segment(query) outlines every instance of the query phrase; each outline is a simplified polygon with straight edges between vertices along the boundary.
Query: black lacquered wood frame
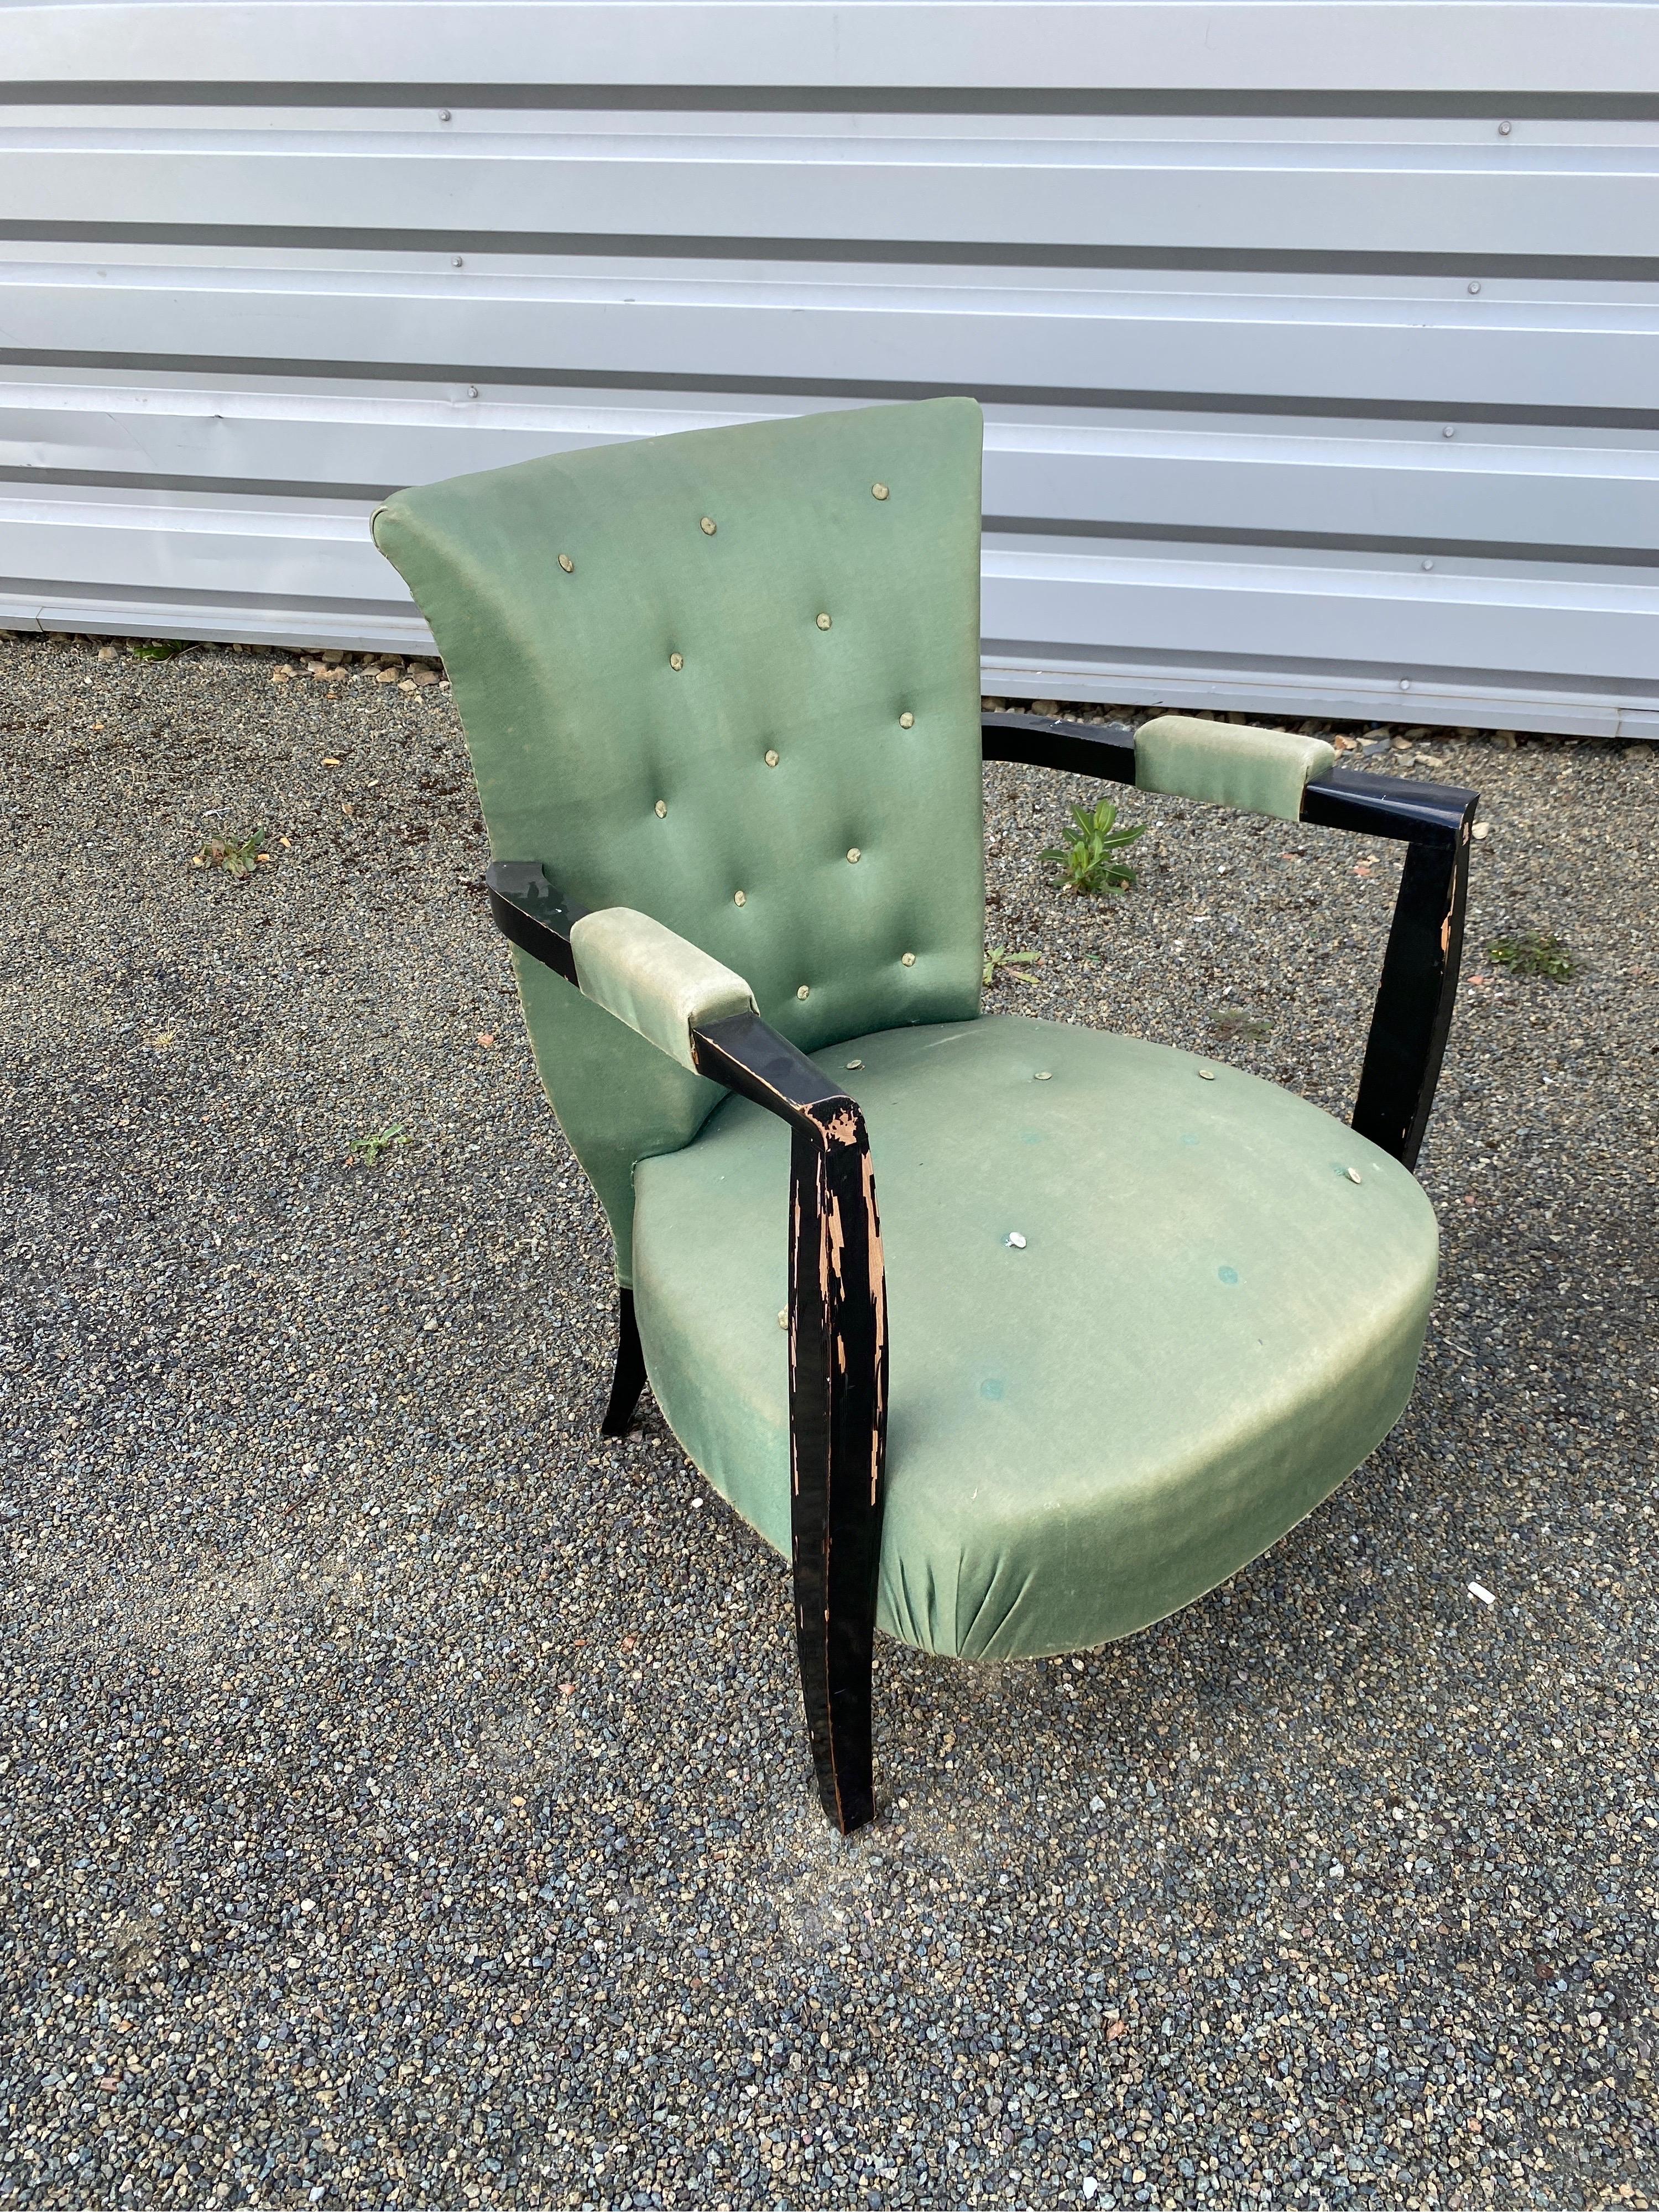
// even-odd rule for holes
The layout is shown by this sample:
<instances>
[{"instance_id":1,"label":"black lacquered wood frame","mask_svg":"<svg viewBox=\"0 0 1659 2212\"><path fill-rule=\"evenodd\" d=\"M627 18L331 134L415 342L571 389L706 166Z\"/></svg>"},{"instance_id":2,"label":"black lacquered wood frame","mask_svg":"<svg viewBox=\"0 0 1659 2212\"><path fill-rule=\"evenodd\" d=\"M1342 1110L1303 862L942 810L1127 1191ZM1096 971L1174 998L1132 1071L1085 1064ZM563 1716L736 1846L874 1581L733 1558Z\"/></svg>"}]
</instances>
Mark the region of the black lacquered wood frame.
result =
<instances>
[{"instance_id":1,"label":"black lacquered wood frame","mask_svg":"<svg viewBox=\"0 0 1659 2212\"><path fill-rule=\"evenodd\" d=\"M788 1325L793 1594L803 1698L817 1787L827 1814L846 1833L873 1818L872 1678L883 1507L888 1375L886 1303L879 1221L865 1124L857 1103L756 1013L726 1018L690 1032L697 1071L778 1115L792 1130ZM574 983L578 980L568 932L585 910L546 884L540 865L496 863L486 873L492 913L504 933L523 950ZM602 1430L611 1436L625 1432L646 1377L630 1291L622 1291L617 1368Z\"/></svg>"},{"instance_id":2,"label":"black lacquered wood frame","mask_svg":"<svg viewBox=\"0 0 1659 2212\"><path fill-rule=\"evenodd\" d=\"M1302 822L1407 842L1407 850L1352 1120L1355 1130L1411 1168L1416 1164L1431 1110L1455 1005L1463 937L1470 836L1479 794L1460 787L1417 782L1338 768L1304 789ZM1131 784L1135 781L1133 731L1128 724L1084 725L1030 715L994 714L982 720L982 757Z\"/></svg>"}]
</instances>

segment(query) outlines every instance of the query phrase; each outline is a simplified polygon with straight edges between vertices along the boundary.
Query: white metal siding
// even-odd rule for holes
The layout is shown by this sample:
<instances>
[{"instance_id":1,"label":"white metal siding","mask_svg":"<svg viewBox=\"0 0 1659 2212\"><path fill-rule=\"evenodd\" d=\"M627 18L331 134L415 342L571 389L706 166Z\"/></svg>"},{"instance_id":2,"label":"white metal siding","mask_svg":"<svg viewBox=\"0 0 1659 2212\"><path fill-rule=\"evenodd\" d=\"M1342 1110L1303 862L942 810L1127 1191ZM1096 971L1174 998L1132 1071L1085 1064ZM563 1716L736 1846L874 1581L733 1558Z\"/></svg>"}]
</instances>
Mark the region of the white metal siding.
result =
<instances>
[{"instance_id":1,"label":"white metal siding","mask_svg":"<svg viewBox=\"0 0 1659 2212\"><path fill-rule=\"evenodd\" d=\"M987 405L986 684L993 691L1659 735L1659 7L1587 0L343 0L21 5L0 0L0 621L40 626L410 647L427 635L365 529L371 502L390 487L610 438L943 391L974 391Z\"/></svg>"}]
</instances>

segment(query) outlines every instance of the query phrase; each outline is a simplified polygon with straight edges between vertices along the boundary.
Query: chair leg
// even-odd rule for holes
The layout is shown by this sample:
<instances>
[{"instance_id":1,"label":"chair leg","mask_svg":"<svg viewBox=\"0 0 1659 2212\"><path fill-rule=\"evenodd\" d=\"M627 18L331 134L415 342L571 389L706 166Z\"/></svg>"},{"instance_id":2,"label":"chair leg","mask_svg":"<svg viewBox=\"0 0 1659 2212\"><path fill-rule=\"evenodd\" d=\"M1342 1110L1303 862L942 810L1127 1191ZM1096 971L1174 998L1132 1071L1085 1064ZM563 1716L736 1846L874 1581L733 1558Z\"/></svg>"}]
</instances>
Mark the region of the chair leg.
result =
<instances>
[{"instance_id":1,"label":"chair leg","mask_svg":"<svg viewBox=\"0 0 1659 2212\"><path fill-rule=\"evenodd\" d=\"M618 1437L627 1433L647 1378L645 1366L635 1318L632 1290L623 1287L619 1295L618 1339L613 1380L608 1404L601 1423L601 1435Z\"/></svg>"},{"instance_id":2,"label":"chair leg","mask_svg":"<svg viewBox=\"0 0 1659 2212\"><path fill-rule=\"evenodd\" d=\"M888 1358L880 1230L862 1122L854 1109L811 1137L798 1130L793 1149L790 1345L794 1596L800 1673L809 1739L820 1799L831 1823L846 1834L873 1820L872 1673L881 1539Z\"/></svg>"}]
</instances>

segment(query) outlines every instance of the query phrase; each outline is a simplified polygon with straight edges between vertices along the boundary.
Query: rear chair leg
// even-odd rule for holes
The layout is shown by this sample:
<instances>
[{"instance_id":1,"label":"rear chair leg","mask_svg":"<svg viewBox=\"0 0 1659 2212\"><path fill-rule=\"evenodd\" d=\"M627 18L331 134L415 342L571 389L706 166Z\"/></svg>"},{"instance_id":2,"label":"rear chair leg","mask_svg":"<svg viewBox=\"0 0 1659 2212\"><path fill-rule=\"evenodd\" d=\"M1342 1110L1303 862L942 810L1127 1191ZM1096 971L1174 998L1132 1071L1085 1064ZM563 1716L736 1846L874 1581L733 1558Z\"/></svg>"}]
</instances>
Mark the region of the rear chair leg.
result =
<instances>
[{"instance_id":1,"label":"rear chair leg","mask_svg":"<svg viewBox=\"0 0 1659 2212\"><path fill-rule=\"evenodd\" d=\"M627 1433L647 1378L645 1365L635 1318L634 1297L630 1288L622 1288L619 1295L618 1339L613 1380L609 1401L601 1423L601 1435L619 1437Z\"/></svg>"}]
</instances>

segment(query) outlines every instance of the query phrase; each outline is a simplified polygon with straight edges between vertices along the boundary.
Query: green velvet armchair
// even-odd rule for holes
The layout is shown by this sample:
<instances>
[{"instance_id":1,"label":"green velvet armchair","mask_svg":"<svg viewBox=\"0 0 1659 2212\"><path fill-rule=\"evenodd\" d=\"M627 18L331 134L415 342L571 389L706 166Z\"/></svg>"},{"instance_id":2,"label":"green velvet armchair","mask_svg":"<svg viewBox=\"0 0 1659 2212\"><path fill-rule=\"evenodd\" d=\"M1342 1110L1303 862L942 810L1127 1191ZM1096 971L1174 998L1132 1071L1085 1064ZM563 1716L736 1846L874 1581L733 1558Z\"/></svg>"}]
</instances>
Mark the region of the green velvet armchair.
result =
<instances>
[{"instance_id":1,"label":"green velvet armchair","mask_svg":"<svg viewBox=\"0 0 1659 2212\"><path fill-rule=\"evenodd\" d=\"M1386 1435L1410 1397L1437 1269L1436 1218L1413 1173L1455 994L1473 793L1346 772L1317 740L1165 715L1133 732L980 712L980 410L957 398L683 434L551 458L401 493L377 512L374 534L426 614L452 677L496 859L488 879L549 1097L609 1217L622 1297L608 1433L625 1430L646 1381L683 1449L792 1568L807 1732L823 1806L843 1831L872 1817L872 1663L876 1628L931 1651L987 1660L1060 1652L1127 1635L1211 1590L1319 1504ZM982 759L1018 760L1406 842L1405 865L1352 1127L1236 1067L1105 1031L982 1012ZM1114 1419L1096 1418L1108 1368Z\"/></svg>"}]
</instances>

